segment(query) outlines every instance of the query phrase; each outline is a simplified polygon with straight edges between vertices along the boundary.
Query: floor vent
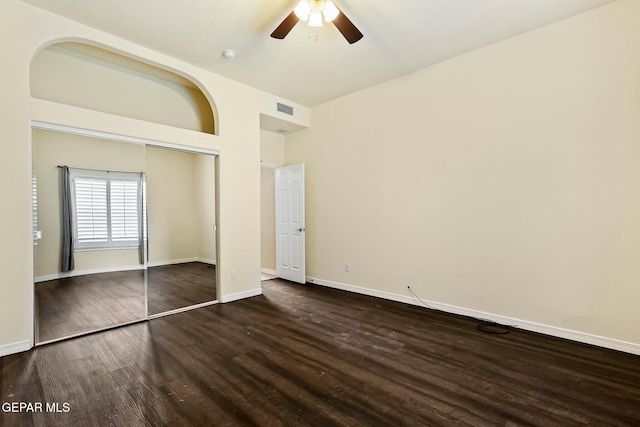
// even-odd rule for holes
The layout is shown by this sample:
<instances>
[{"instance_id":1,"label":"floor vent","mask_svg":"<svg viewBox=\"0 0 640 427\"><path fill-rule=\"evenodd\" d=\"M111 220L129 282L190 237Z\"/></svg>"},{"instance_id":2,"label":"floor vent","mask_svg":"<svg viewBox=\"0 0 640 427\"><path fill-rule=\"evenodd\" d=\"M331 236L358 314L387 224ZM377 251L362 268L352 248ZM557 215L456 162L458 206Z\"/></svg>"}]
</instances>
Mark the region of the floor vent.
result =
<instances>
[{"instance_id":1,"label":"floor vent","mask_svg":"<svg viewBox=\"0 0 640 427\"><path fill-rule=\"evenodd\" d=\"M277 111L293 116L293 107L291 106L286 105L279 102L277 104Z\"/></svg>"}]
</instances>

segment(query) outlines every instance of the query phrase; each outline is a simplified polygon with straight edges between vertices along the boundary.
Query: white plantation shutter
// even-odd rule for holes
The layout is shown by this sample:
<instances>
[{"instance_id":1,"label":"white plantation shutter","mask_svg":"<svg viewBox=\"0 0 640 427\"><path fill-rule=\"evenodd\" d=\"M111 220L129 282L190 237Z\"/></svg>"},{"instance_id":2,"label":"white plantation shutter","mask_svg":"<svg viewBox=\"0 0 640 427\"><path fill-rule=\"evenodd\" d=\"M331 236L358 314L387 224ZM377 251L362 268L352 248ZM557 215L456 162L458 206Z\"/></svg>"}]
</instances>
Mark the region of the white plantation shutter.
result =
<instances>
[{"instance_id":1,"label":"white plantation shutter","mask_svg":"<svg viewBox=\"0 0 640 427\"><path fill-rule=\"evenodd\" d=\"M139 213L138 207L139 193L139 181L125 180L110 180L110 187L111 228L111 237L114 242L132 241L137 242L139 238L139 229L138 225Z\"/></svg>"},{"instance_id":2,"label":"white plantation shutter","mask_svg":"<svg viewBox=\"0 0 640 427\"><path fill-rule=\"evenodd\" d=\"M142 237L143 241L146 242L147 240L147 216L146 193L146 181L144 178L142 181L142 227L143 225L142 232L143 230Z\"/></svg>"},{"instance_id":3,"label":"white plantation shutter","mask_svg":"<svg viewBox=\"0 0 640 427\"><path fill-rule=\"evenodd\" d=\"M73 176L75 216L76 249L131 247L139 246L139 221L141 209L140 196L140 179L80 176Z\"/></svg>"},{"instance_id":4,"label":"white plantation shutter","mask_svg":"<svg viewBox=\"0 0 640 427\"><path fill-rule=\"evenodd\" d=\"M103 243L108 244L109 240L108 225L107 190L107 180L99 178L84 178L76 177L74 180L75 194L76 232L78 247L83 243Z\"/></svg>"},{"instance_id":5,"label":"white plantation shutter","mask_svg":"<svg viewBox=\"0 0 640 427\"><path fill-rule=\"evenodd\" d=\"M32 175L32 222L33 238L33 242L34 246L38 245L37 239L38 223L38 204L37 199L38 201L37 194L37 179L36 175Z\"/></svg>"}]
</instances>

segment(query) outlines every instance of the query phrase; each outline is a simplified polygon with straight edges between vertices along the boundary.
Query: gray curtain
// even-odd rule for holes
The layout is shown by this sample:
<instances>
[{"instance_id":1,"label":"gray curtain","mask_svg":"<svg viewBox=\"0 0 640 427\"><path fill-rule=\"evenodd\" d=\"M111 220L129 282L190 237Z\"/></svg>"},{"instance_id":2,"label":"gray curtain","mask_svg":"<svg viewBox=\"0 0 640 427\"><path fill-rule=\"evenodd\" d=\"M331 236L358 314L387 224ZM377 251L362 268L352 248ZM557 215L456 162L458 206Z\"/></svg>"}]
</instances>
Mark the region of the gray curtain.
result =
<instances>
[{"instance_id":1,"label":"gray curtain","mask_svg":"<svg viewBox=\"0 0 640 427\"><path fill-rule=\"evenodd\" d=\"M62 167L61 194L62 219L61 236L61 271L66 272L74 270L74 252L73 229L73 221L74 223L71 190L71 181L69 169L66 165Z\"/></svg>"}]
</instances>

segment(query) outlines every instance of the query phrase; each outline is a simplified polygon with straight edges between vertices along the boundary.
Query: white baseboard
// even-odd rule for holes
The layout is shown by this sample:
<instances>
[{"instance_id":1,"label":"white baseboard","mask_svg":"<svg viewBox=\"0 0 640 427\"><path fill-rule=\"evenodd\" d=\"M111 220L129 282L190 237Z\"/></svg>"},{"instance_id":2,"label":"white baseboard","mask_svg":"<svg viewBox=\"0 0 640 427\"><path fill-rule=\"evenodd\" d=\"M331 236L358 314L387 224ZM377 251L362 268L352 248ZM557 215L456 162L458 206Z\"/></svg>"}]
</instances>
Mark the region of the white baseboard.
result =
<instances>
[{"instance_id":1,"label":"white baseboard","mask_svg":"<svg viewBox=\"0 0 640 427\"><path fill-rule=\"evenodd\" d=\"M197 262L199 258L186 258L184 259L169 260L157 261L148 261L147 264L148 267L154 267L186 263L193 262Z\"/></svg>"},{"instance_id":2,"label":"white baseboard","mask_svg":"<svg viewBox=\"0 0 640 427\"><path fill-rule=\"evenodd\" d=\"M94 274L114 272L124 271L143 270L145 266L141 265L136 265L132 266L103 268L97 269L77 270L73 270L73 271L37 277L33 278L35 283L72 277Z\"/></svg>"},{"instance_id":3,"label":"white baseboard","mask_svg":"<svg viewBox=\"0 0 640 427\"><path fill-rule=\"evenodd\" d=\"M233 294L228 295L220 297L219 300L222 303L226 303L255 296L262 295L262 288L257 288L251 290Z\"/></svg>"},{"instance_id":4,"label":"white baseboard","mask_svg":"<svg viewBox=\"0 0 640 427\"><path fill-rule=\"evenodd\" d=\"M263 268L261 268L261 273L273 275L275 276L276 275L276 271L271 269Z\"/></svg>"},{"instance_id":5,"label":"white baseboard","mask_svg":"<svg viewBox=\"0 0 640 427\"><path fill-rule=\"evenodd\" d=\"M336 282L328 281L312 277L306 277L307 282L327 287L409 304L424 307L425 304L435 309L448 313L466 316L478 319L487 320L521 329L588 344L638 355L640 355L640 344L633 343L562 328L499 315L431 301L423 299L422 303L412 296L385 292Z\"/></svg>"},{"instance_id":6,"label":"white baseboard","mask_svg":"<svg viewBox=\"0 0 640 427\"><path fill-rule=\"evenodd\" d=\"M33 346L31 340L23 341L11 344L5 345L0 346L0 357L18 353L30 350Z\"/></svg>"},{"instance_id":7,"label":"white baseboard","mask_svg":"<svg viewBox=\"0 0 640 427\"><path fill-rule=\"evenodd\" d=\"M147 264L148 267L154 267L170 265L186 263L195 262L200 262L213 265L216 265L216 260L212 260L201 258L194 257L196 258L189 258L172 260L154 261L148 261Z\"/></svg>"}]
</instances>

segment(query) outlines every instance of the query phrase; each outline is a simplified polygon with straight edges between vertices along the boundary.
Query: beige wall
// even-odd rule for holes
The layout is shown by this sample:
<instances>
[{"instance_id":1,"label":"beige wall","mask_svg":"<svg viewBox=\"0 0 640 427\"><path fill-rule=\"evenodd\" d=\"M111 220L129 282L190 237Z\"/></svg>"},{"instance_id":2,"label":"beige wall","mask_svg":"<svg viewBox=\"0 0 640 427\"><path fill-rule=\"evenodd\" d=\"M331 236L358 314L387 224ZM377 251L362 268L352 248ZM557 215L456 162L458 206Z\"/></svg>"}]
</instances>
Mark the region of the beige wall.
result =
<instances>
[{"instance_id":1,"label":"beige wall","mask_svg":"<svg viewBox=\"0 0 640 427\"><path fill-rule=\"evenodd\" d=\"M276 270L275 233L275 169L262 167L261 170L261 267L265 269Z\"/></svg>"},{"instance_id":2,"label":"beige wall","mask_svg":"<svg viewBox=\"0 0 640 427\"><path fill-rule=\"evenodd\" d=\"M198 224L198 257L202 262L216 263L216 235L215 228L216 224L215 211L215 157L208 155L196 155L195 163L196 171L196 180L195 184L196 190L196 208Z\"/></svg>"},{"instance_id":3,"label":"beige wall","mask_svg":"<svg viewBox=\"0 0 640 427\"><path fill-rule=\"evenodd\" d=\"M0 200L12 209L4 209L0 229L0 270L3 274L0 288L0 355L30 348L33 337L33 250L31 235L31 121L36 121L152 140L187 148L216 151L220 154L217 165L218 183L218 267L220 300L224 302L260 292L260 114L274 114L278 98L143 47L39 9L18 0L0 1L0 50L3 56L3 65L0 69L0 126L2 133L0 144L0 158L4 159L4 174L11 177L13 185L0 186ZM30 64L38 50L58 40L84 40L125 53L144 62L157 64L177 74L189 76L213 96L220 119L218 135L211 135L108 113L31 98L29 84ZM308 123L309 112L305 107L294 104L299 115L293 120Z\"/></svg>"},{"instance_id":4,"label":"beige wall","mask_svg":"<svg viewBox=\"0 0 640 427\"><path fill-rule=\"evenodd\" d=\"M33 97L118 115L199 131L213 133L213 117L211 108L201 92L191 88L99 59L55 45L39 52L32 62L31 71L31 93Z\"/></svg>"},{"instance_id":5,"label":"beige wall","mask_svg":"<svg viewBox=\"0 0 640 427\"><path fill-rule=\"evenodd\" d=\"M43 238L37 241L37 246L34 246L34 275L36 279L60 273L61 222L60 191L60 171L56 166L63 165L79 168L140 172L144 170L144 146L126 143L99 140L86 137L39 130L33 130L33 172L37 180L38 229L42 232ZM76 252L75 258L75 271L135 266L140 264L139 254L137 250L110 250Z\"/></svg>"},{"instance_id":6,"label":"beige wall","mask_svg":"<svg viewBox=\"0 0 640 427\"><path fill-rule=\"evenodd\" d=\"M198 258L199 245L198 194L196 184L196 158L195 154L160 148L146 147L147 208L149 243L149 264Z\"/></svg>"},{"instance_id":7,"label":"beige wall","mask_svg":"<svg viewBox=\"0 0 640 427\"><path fill-rule=\"evenodd\" d=\"M275 270L276 266L275 255L275 184L274 169L285 165L285 137L278 133L262 130L260 135L261 145L261 259L261 267L265 269Z\"/></svg>"},{"instance_id":8,"label":"beige wall","mask_svg":"<svg viewBox=\"0 0 640 427\"><path fill-rule=\"evenodd\" d=\"M213 229L215 222L215 201L214 160L213 156L152 147L146 147L146 169L149 243L149 265L196 259L215 263L215 236Z\"/></svg>"},{"instance_id":9,"label":"beige wall","mask_svg":"<svg viewBox=\"0 0 640 427\"><path fill-rule=\"evenodd\" d=\"M261 166L266 167L274 168L282 166L285 164L285 139L284 135L268 131L261 130L260 134L261 148Z\"/></svg>"},{"instance_id":10,"label":"beige wall","mask_svg":"<svg viewBox=\"0 0 640 427\"><path fill-rule=\"evenodd\" d=\"M313 127L287 136L286 163L306 162L307 177L307 275L340 284L365 288L367 292L410 300L407 284L423 299L479 313L485 313L580 333L582 338L594 335L640 352L640 261L640 48L640 1L620 1L313 108ZM344 263L350 263L351 272L344 272Z\"/></svg>"}]
</instances>

